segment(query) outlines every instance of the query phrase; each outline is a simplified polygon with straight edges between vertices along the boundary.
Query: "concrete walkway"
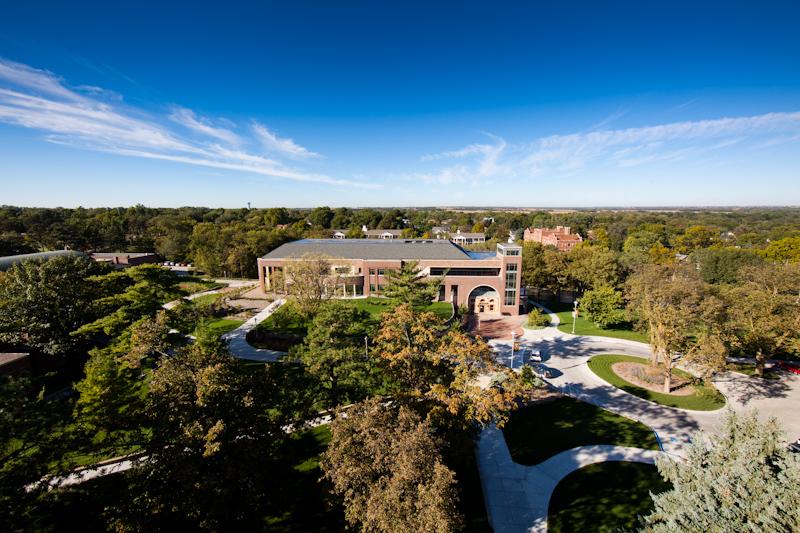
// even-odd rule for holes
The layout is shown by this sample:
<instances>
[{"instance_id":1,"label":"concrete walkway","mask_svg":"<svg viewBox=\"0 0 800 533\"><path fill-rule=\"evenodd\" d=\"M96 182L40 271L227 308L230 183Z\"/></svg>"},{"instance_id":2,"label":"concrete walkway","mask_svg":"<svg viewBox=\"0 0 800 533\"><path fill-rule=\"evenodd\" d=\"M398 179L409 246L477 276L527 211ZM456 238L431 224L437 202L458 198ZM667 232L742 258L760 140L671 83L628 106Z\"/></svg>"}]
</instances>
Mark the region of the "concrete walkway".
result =
<instances>
[{"instance_id":1,"label":"concrete walkway","mask_svg":"<svg viewBox=\"0 0 800 533\"><path fill-rule=\"evenodd\" d=\"M547 381L565 394L642 423L652 428L662 445L664 452L659 452L610 446L587 446L563 452L536 466L528 467L513 463L501 431L491 427L482 433L476 450L485 499L491 523L496 532L545 531L549 499L558 482L570 472L588 464L612 460L651 462L661 453L682 458L696 431L715 432L724 419L724 409L713 411L692 411L667 407L634 396L605 382L589 369L587 363L592 356L600 354L623 354L646 358L650 356L649 344L620 339L566 334L557 329L558 317L551 313L551 326L540 329L524 329L524 337L517 339L522 349L512 353L511 341L489 340L499 362L518 371L535 349L542 355L543 363L553 374ZM800 436L800 376L782 371L778 380L765 380L727 371L713 378L714 385L727 397L727 407L736 411L745 411L756 407L762 416L776 416L785 430L790 441Z\"/></svg>"},{"instance_id":2,"label":"concrete walkway","mask_svg":"<svg viewBox=\"0 0 800 533\"><path fill-rule=\"evenodd\" d=\"M501 430L491 426L483 431L478 442L477 459L490 523L496 533L545 532L547 528L547 516L550 499L558 483L568 474L584 466L604 461L629 461L651 463L663 452L626 447L603 445L577 447L560 453L537 465L526 466L515 463L512 459Z\"/></svg>"},{"instance_id":3,"label":"concrete walkway","mask_svg":"<svg viewBox=\"0 0 800 533\"><path fill-rule=\"evenodd\" d=\"M287 301L284 299L278 299L269 305L263 310L236 329L222 336L223 340L228 341L228 347L231 354L235 357L248 360L266 362L274 362L287 354L284 352L257 348L249 344L246 339L247 333L253 329L272 314Z\"/></svg>"}]
</instances>

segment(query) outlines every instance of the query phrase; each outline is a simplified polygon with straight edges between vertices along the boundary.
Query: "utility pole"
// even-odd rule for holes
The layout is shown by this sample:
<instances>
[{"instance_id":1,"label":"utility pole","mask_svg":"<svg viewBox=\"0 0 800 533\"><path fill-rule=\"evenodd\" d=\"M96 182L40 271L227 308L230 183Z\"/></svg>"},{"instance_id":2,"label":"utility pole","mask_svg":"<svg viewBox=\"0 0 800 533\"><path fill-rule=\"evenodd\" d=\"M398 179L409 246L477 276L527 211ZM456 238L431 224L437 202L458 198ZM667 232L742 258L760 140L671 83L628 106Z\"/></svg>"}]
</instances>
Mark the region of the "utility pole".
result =
<instances>
[{"instance_id":1,"label":"utility pole","mask_svg":"<svg viewBox=\"0 0 800 533\"><path fill-rule=\"evenodd\" d=\"M575 299L573 303L574 307L574 310L572 314L573 318L572 327L572 333L574 336L575 332L576 323L578 316L578 311L579 299Z\"/></svg>"}]
</instances>

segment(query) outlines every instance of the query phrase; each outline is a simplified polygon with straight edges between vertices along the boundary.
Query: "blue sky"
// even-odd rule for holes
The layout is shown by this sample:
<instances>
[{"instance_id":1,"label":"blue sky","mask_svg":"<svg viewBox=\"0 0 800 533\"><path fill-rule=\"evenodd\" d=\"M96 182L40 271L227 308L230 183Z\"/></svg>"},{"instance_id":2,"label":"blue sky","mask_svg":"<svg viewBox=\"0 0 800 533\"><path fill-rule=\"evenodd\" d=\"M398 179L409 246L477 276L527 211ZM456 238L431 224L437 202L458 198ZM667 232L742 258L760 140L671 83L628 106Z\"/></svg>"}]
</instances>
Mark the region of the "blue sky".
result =
<instances>
[{"instance_id":1,"label":"blue sky","mask_svg":"<svg viewBox=\"0 0 800 533\"><path fill-rule=\"evenodd\" d=\"M575 2L302 2L62 2L4 2L0 19L0 204L55 206L153 205L264 206L413 206L418 205L533 206L800 205L800 4L796 2Z\"/></svg>"}]
</instances>

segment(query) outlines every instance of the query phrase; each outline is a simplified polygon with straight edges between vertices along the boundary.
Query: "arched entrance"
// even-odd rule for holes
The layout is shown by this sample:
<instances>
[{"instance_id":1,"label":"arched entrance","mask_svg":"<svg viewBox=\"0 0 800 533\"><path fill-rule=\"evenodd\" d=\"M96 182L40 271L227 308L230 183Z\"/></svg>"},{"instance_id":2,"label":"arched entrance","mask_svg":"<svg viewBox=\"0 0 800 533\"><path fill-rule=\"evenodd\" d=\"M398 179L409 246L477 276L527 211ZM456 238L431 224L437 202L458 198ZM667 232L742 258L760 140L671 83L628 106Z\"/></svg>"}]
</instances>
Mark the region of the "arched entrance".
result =
<instances>
[{"instance_id":1,"label":"arched entrance","mask_svg":"<svg viewBox=\"0 0 800 533\"><path fill-rule=\"evenodd\" d=\"M496 314L500 314L500 297L495 288L487 286L478 286L471 290L468 299L468 307L471 313L478 314L484 314L489 313Z\"/></svg>"}]
</instances>

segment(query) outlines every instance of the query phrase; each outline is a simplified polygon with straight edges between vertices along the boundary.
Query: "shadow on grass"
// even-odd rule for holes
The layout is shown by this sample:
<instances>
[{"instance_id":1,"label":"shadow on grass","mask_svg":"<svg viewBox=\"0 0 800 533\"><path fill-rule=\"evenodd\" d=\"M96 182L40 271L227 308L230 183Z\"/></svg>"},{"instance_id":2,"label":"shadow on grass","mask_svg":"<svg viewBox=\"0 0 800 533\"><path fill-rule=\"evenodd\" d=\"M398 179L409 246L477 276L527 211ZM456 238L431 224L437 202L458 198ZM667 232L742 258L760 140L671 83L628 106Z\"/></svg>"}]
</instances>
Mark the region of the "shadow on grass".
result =
<instances>
[{"instance_id":1,"label":"shadow on grass","mask_svg":"<svg viewBox=\"0 0 800 533\"><path fill-rule=\"evenodd\" d=\"M590 531L613 531L633 529L637 524L637 516L648 514L653 507L650 491L656 494L671 489L671 485L662 479L654 465L639 463L617 462L602 462L584 467L566 476L557 486L551 497L548 512L548 531L557 532Z\"/></svg>"},{"instance_id":2,"label":"shadow on grass","mask_svg":"<svg viewBox=\"0 0 800 533\"><path fill-rule=\"evenodd\" d=\"M512 458L516 463L524 465L535 465L562 451L581 446L604 444L658 450L659 444L652 430L646 425L605 410L596 406L569 398L560 398L555 400L537 403L523 407L513 412L508 422L502 430Z\"/></svg>"}]
</instances>

